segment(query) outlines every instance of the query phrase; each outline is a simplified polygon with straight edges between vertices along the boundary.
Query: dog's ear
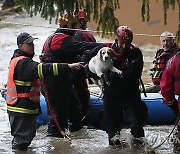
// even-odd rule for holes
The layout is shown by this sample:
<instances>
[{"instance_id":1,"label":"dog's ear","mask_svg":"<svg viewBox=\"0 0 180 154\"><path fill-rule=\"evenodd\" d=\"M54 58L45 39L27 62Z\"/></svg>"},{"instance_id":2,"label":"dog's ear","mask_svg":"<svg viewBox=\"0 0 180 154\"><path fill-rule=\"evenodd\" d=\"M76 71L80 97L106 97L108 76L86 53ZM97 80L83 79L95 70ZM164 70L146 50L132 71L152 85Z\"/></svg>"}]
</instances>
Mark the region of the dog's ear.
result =
<instances>
[{"instance_id":1,"label":"dog's ear","mask_svg":"<svg viewBox=\"0 0 180 154\"><path fill-rule=\"evenodd\" d=\"M102 54L103 48L101 48L98 52L97 56L101 59L102 59Z\"/></svg>"}]
</instances>

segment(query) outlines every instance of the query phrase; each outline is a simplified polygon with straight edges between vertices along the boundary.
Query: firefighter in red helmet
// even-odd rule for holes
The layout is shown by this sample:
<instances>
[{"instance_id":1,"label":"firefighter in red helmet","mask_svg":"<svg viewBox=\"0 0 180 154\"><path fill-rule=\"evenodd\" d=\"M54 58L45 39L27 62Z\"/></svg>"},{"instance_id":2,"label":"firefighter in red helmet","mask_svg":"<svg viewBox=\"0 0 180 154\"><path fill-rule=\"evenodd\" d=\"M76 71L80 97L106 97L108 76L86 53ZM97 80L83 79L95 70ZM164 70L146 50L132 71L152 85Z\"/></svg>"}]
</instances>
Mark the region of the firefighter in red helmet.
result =
<instances>
[{"instance_id":1,"label":"firefighter in red helmet","mask_svg":"<svg viewBox=\"0 0 180 154\"><path fill-rule=\"evenodd\" d=\"M64 15L59 16L58 22L59 26L63 28L67 28L68 26L68 14L66 13L62 14Z\"/></svg>"},{"instance_id":2,"label":"firefighter in red helmet","mask_svg":"<svg viewBox=\"0 0 180 154\"><path fill-rule=\"evenodd\" d=\"M77 31L75 36L76 40L90 42L96 42L96 40L94 36L93 37L92 33L87 30L87 14L84 9L79 10L77 13L74 13L78 15L76 15L77 17L77 22L78 20L77 25L77 29L79 29L79 31Z\"/></svg>"},{"instance_id":3,"label":"firefighter in red helmet","mask_svg":"<svg viewBox=\"0 0 180 154\"><path fill-rule=\"evenodd\" d=\"M87 18L86 20L87 16L87 13L83 10L79 10L78 15L79 23L79 27L84 30L86 30L87 26Z\"/></svg>"},{"instance_id":4,"label":"firefighter in red helmet","mask_svg":"<svg viewBox=\"0 0 180 154\"><path fill-rule=\"evenodd\" d=\"M50 78L44 78L44 86L46 90L45 93L47 96L45 95L47 101L49 105L48 105L51 113L50 120L48 124L48 136L63 137L61 133L58 128L60 126L63 130L68 129L72 132L77 131L81 129L83 124L82 120L84 115L88 112L89 108L89 93L84 70L80 69L80 70L75 72L71 72L71 80L69 83L68 79L65 83L61 78L48 77ZM76 17L74 13L72 13L72 20L70 15L64 12L59 19L60 27L53 34L48 37L44 44L43 49L41 56L41 60L45 63L54 62L71 63L80 61L81 56L85 50L89 50L98 46L104 46L105 44L100 43L80 41L76 40L76 39L73 33L77 31L76 27L77 23ZM72 88L68 88L69 85ZM82 111L83 109L83 115Z\"/></svg>"},{"instance_id":5,"label":"firefighter in red helmet","mask_svg":"<svg viewBox=\"0 0 180 154\"><path fill-rule=\"evenodd\" d=\"M78 11L74 10L71 17L71 25L69 25L69 17L66 11L65 13L64 13L60 16L58 21L60 28L58 28L56 32L62 32L69 35L73 36L74 40L76 41L95 42L96 42L96 40L92 34L90 32L86 31L80 31L86 29L87 21L86 19L87 15L85 11L85 10L82 9L77 12ZM90 94L88 89L88 85L86 80L86 76L84 70L82 70L77 72L76 76L74 76L73 81L74 87L77 93L77 94L82 106L82 108L84 115L88 112L89 108L89 100ZM61 29L64 28L71 28L70 30L68 29ZM80 61L80 54L79 56L78 55ZM77 30L78 29L80 30Z\"/></svg>"},{"instance_id":6,"label":"firefighter in red helmet","mask_svg":"<svg viewBox=\"0 0 180 154\"><path fill-rule=\"evenodd\" d=\"M131 43L133 39L133 34L130 28L126 26L121 26L117 28L117 34L115 38L115 40L116 50L114 50L118 53L122 53L126 51L126 49L130 48L131 47Z\"/></svg>"},{"instance_id":7,"label":"firefighter in red helmet","mask_svg":"<svg viewBox=\"0 0 180 154\"><path fill-rule=\"evenodd\" d=\"M78 71L73 81L75 89L80 100L82 107L83 114L85 115L87 114L89 110L90 98L90 93L88 89L88 85L86 80L86 76L84 70L80 70L82 71ZM85 11L83 10L79 10L77 16L77 29L80 29L78 30L77 30L75 35L74 38L75 40L79 41L92 42L96 42L96 40L94 36L90 32L86 31L85 31L87 27L87 21L86 19L87 15ZM74 11L74 16L76 13L76 11ZM81 56L78 57L81 58Z\"/></svg>"},{"instance_id":8,"label":"firefighter in red helmet","mask_svg":"<svg viewBox=\"0 0 180 154\"><path fill-rule=\"evenodd\" d=\"M62 13L59 17L58 21L59 27L56 31L56 33L63 33L74 36L76 32L77 25L77 21L78 22L76 17L73 12L71 15L71 17L67 12L63 12L65 13ZM71 18L71 21L69 21L70 19L68 18Z\"/></svg>"},{"instance_id":9,"label":"firefighter in red helmet","mask_svg":"<svg viewBox=\"0 0 180 154\"><path fill-rule=\"evenodd\" d=\"M125 26L118 27L117 32L114 43L109 45L113 50L114 54L113 63L114 67L122 71L122 75L117 74L119 73L109 71L103 74L102 78L104 79L105 83L107 82L111 84L105 84L103 90L103 108L104 126L103 124L105 130L108 135L109 145L119 145L122 143L120 139L121 131L124 119L125 118L131 130L131 133L134 138L132 143L138 143L142 146L143 142L144 132L143 126L147 118L147 107L145 103L141 99L141 95L139 88L139 82L143 68L143 56L141 50L137 47L132 44L133 37L133 33L129 27ZM91 56L96 54L90 52L83 55L82 60L87 63L87 59Z\"/></svg>"}]
</instances>

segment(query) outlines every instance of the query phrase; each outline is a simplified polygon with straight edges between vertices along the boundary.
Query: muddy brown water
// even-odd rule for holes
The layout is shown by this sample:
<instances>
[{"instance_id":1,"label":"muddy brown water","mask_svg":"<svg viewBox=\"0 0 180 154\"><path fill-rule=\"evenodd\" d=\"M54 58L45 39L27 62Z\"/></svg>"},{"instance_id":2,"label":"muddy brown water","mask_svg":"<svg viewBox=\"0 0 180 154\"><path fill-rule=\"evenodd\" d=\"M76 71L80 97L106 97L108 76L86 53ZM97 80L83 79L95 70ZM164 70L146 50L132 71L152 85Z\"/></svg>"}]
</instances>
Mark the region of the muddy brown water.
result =
<instances>
[{"instance_id":1,"label":"muddy brown water","mask_svg":"<svg viewBox=\"0 0 180 154\"><path fill-rule=\"evenodd\" d=\"M58 153L65 154L105 154L128 153L126 154L144 153L144 149L135 149L131 147L130 142L131 137L129 129L123 129L122 134L125 140L126 146L117 148L113 148L108 146L107 134L104 131L85 127L80 131L75 133L69 134L70 140L48 137L46 135L47 126L42 126L37 130L37 134L29 148L27 152L16 152L12 151L11 147L11 143L12 137L10 133L10 129L9 125L8 116L6 110L6 104L3 98L1 96L0 99L0 153L5 154L23 153L36 154L54 154ZM30 33L35 37L39 38L35 43L35 48L36 54L34 60L39 60L39 55L41 51L43 43L48 36L55 31L57 25L54 24L50 25L51 27L54 26L54 28L27 26L23 25L24 23L48 26L49 23L38 17L31 18L27 15L15 15L13 16L9 16L3 21L15 23L14 24L0 23L0 87L1 89L6 82L7 78L8 65L13 51L16 47L16 36L21 32L26 31ZM147 143L153 147L157 146L159 144L167 137L171 130L172 130L173 126L168 126L145 126L145 134ZM145 84L152 82L149 75L150 73L150 69L152 66L152 62L154 58L154 54L159 47L157 46L148 45L139 47L142 49L145 63L142 78ZM169 138L161 147L156 150L156 153L172 153L173 146ZM113 40L104 39L97 37L98 42L107 42ZM21 23L22 25L13 25L16 23Z\"/></svg>"}]
</instances>

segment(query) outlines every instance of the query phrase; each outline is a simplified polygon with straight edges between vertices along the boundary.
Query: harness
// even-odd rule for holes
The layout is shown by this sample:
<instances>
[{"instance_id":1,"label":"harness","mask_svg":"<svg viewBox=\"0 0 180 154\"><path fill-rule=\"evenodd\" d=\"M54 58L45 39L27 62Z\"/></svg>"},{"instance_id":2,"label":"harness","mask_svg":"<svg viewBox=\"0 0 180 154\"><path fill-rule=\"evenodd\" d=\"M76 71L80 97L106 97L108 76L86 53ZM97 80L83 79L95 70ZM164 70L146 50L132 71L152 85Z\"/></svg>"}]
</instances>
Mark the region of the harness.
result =
<instances>
[{"instance_id":1,"label":"harness","mask_svg":"<svg viewBox=\"0 0 180 154\"><path fill-rule=\"evenodd\" d=\"M150 74L152 78L152 82L156 85L159 85L160 84L160 80L162 75L163 70L164 71L167 61L172 57L178 52L178 48L176 48L173 53L173 51L166 52L162 49L158 50L157 53L155 60L153 61L154 65L155 66L151 69L152 73Z\"/></svg>"}]
</instances>

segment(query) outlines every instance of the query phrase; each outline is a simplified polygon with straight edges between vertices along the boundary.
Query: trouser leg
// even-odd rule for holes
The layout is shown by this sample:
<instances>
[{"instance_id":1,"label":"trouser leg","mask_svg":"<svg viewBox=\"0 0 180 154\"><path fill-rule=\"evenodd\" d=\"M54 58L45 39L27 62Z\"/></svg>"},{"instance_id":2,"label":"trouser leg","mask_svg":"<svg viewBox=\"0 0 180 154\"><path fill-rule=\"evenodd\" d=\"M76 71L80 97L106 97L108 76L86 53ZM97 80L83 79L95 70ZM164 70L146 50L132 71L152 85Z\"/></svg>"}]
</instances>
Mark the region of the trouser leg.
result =
<instances>
[{"instance_id":1,"label":"trouser leg","mask_svg":"<svg viewBox=\"0 0 180 154\"><path fill-rule=\"evenodd\" d=\"M48 136L59 137L63 137L59 130L61 130L66 131L64 130L68 128L68 102L63 96L60 98L55 95L50 95L51 99L49 99L48 109L50 113L48 125L48 131L47 129L48 135Z\"/></svg>"},{"instance_id":2,"label":"trouser leg","mask_svg":"<svg viewBox=\"0 0 180 154\"><path fill-rule=\"evenodd\" d=\"M60 92L58 88L54 87L48 87L48 98L46 95L46 101L48 105L49 118L48 127L48 131L47 129L48 135L48 136L61 137L63 137L60 132L60 130L66 131L65 130L67 127L68 129L68 122L67 124L68 118L68 104L69 102L67 98L69 97L64 96L63 93Z\"/></svg>"},{"instance_id":3,"label":"trouser leg","mask_svg":"<svg viewBox=\"0 0 180 154\"><path fill-rule=\"evenodd\" d=\"M115 136L119 136L120 135L121 127L121 126L123 122L123 110L118 106L117 102L115 102L112 100L104 99L103 102L104 100L103 113L104 117L103 121L104 123L104 127L108 136L109 145L119 145L120 143L120 142L119 138L115 138Z\"/></svg>"},{"instance_id":4,"label":"trouser leg","mask_svg":"<svg viewBox=\"0 0 180 154\"><path fill-rule=\"evenodd\" d=\"M15 116L9 115L9 119L11 128L11 134L13 137L12 144L12 148L15 149L26 151L28 147L31 143L36 134L36 116L29 116L31 115L23 116Z\"/></svg>"},{"instance_id":5,"label":"trouser leg","mask_svg":"<svg viewBox=\"0 0 180 154\"><path fill-rule=\"evenodd\" d=\"M69 130L72 132L79 131L82 127L82 121L81 121L83 117L81 105L79 99L74 91L74 94L72 93L70 104L69 109Z\"/></svg>"},{"instance_id":6,"label":"trouser leg","mask_svg":"<svg viewBox=\"0 0 180 154\"><path fill-rule=\"evenodd\" d=\"M87 83L86 79L83 74L80 73L82 72L78 73L75 77L73 81L74 87L80 102L82 109L83 114L86 115L89 110L90 106L90 92L89 92Z\"/></svg>"},{"instance_id":7,"label":"trouser leg","mask_svg":"<svg viewBox=\"0 0 180 154\"><path fill-rule=\"evenodd\" d=\"M147 119L147 107L145 103L139 99L132 99L134 100L130 100L129 105L124 109L125 115L125 116L127 120L130 125L131 133L135 138L144 137L144 131L143 127Z\"/></svg>"}]
</instances>

